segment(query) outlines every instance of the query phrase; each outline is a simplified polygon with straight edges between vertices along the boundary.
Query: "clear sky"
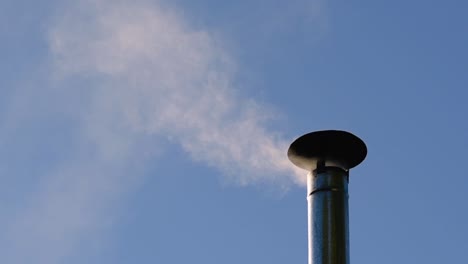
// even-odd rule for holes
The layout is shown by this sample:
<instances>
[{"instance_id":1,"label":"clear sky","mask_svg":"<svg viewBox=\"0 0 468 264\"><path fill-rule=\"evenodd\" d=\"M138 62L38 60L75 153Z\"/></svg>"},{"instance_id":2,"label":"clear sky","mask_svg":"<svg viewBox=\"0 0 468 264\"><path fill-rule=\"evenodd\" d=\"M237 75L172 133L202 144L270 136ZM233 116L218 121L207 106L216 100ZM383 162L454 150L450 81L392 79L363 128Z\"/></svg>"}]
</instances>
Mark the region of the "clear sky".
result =
<instances>
[{"instance_id":1,"label":"clear sky","mask_svg":"<svg viewBox=\"0 0 468 264\"><path fill-rule=\"evenodd\" d=\"M468 249L467 161L468 137L468 48L468 5L466 1L447 0L443 1L397 0L393 1L257 0L250 1L176 0L119 1L105 0L44 1L4 0L0 2L0 258L4 264L111 263L307 263L307 245L305 173L294 169L286 157L287 146L297 137L313 130L342 129L358 135L367 143L369 153L365 162L350 172L350 230L351 262L364 264L425 263L464 263Z\"/></svg>"}]
</instances>

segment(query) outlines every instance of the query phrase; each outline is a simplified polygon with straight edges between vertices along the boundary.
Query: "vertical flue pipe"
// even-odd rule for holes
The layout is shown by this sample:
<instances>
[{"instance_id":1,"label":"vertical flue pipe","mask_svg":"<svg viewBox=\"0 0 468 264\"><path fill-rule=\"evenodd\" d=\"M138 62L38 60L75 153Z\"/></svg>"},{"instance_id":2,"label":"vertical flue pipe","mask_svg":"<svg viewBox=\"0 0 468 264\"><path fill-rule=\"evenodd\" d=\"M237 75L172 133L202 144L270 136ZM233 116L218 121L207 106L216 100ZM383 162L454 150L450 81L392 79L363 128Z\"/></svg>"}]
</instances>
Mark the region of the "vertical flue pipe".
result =
<instances>
[{"instance_id":1,"label":"vertical flue pipe","mask_svg":"<svg viewBox=\"0 0 468 264\"><path fill-rule=\"evenodd\" d=\"M301 136L292 143L288 151L288 156L293 164L308 171L307 180L308 224L308 260L309 264L349 264L349 240L348 207L348 192L349 170L362 162L367 154L367 147L363 141L349 132L332 130L314 132Z\"/></svg>"},{"instance_id":2,"label":"vertical flue pipe","mask_svg":"<svg viewBox=\"0 0 468 264\"><path fill-rule=\"evenodd\" d=\"M308 226L309 263L318 264L349 264L349 248L348 213L348 172L338 167L322 167L315 170L307 175Z\"/></svg>"}]
</instances>

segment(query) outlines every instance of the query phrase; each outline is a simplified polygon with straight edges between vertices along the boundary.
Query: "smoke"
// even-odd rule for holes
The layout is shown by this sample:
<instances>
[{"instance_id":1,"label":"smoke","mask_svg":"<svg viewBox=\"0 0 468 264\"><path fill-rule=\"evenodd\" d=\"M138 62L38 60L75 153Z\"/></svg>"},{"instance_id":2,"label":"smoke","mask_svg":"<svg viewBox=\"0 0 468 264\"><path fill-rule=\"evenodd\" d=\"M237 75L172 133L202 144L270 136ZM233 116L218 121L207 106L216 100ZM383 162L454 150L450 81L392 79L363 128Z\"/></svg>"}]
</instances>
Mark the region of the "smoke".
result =
<instances>
[{"instance_id":1,"label":"smoke","mask_svg":"<svg viewBox=\"0 0 468 264\"><path fill-rule=\"evenodd\" d=\"M242 185L266 182L287 186L292 183L303 184L304 174L293 167L285 157L289 140L281 139L281 135L267 128L275 113L244 96L235 83L235 62L223 47L222 41L208 32L190 26L177 11L161 4L142 2L126 4L120 1L75 1L72 6L65 6L49 30L51 65L50 77L55 84L53 94L61 96L58 100L66 103L51 104L56 111L66 111L76 132L69 160L61 163L43 177L36 191L29 196L30 201L6 223L6 242L0 244L9 250L4 258L11 263L61 263L63 257L73 253L73 247L83 238L113 221L110 212L122 194L131 190L140 179L131 175L138 175L136 164L146 161L144 156L164 141L179 145L193 159L217 169L234 182Z\"/></svg>"},{"instance_id":2,"label":"smoke","mask_svg":"<svg viewBox=\"0 0 468 264\"><path fill-rule=\"evenodd\" d=\"M86 6L87 20L83 23L82 14L70 13L51 31L51 47L60 76L67 78L75 76L93 76L100 79L93 84L93 96L92 115L88 121L88 133L107 156L112 154L116 142L106 142L109 134L114 133L102 125L109 118L128 129L128 133L137 136L142 133L166 137L175 143L179 144L195 159L206 163L231 175L235 172L238 183L245 184L260 181L289 181L300 182L304 175L298 177L285 157L287 142L280 140L278 135L266 128L266 124L271 114L253 101L240 97L233 83L234 64L216 39L207 32L190 28L184 20L173 11L159 6L113 4L108 6L104 0Z\"/></svg>"}]
</instances>

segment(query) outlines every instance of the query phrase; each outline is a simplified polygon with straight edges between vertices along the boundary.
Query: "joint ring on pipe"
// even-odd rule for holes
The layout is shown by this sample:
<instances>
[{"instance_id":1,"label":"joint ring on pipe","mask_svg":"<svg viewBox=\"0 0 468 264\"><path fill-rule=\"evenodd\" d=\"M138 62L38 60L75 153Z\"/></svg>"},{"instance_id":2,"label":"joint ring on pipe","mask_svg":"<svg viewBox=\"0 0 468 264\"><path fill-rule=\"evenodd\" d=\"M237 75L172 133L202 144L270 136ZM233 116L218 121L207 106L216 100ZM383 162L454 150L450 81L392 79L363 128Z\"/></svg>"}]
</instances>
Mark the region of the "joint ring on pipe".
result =
<instances>
[{"instance_id":1,"label":"joint ring on pipe","mask_svg":"<svg viewBox=\"0 0 468 264\"><path fill-rule=\"evenodd\" d=\"M320 188L315 190L311 192L308 196L310 196L316 193L321 192L329 191L334 192L344 192L343 189L338 188L334 187L330 187L326 188Z\"/></svg>"}]
</instances>

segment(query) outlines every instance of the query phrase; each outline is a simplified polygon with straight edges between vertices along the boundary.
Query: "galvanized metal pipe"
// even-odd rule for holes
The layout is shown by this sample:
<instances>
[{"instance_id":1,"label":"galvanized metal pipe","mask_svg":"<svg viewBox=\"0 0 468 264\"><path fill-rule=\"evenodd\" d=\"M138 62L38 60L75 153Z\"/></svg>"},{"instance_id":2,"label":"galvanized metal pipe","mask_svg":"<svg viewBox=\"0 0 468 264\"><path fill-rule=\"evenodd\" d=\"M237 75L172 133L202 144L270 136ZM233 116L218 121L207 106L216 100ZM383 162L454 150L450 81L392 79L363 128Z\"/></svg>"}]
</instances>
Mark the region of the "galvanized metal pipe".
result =
<instances>
[{"instance_id":1,"label":"galvanized metal pipe","mask_svg":"<svg viewBox=\"0 0 468 264\"><path fill-rule=\"evenodd\" d=\"M348 213L348 188L349 170L360 164L365 158L367 154L367 147L362 140L349 132L336 130L325 130L308 133L296 139L288 149L288 157L292 163L301 168L310 172L307 177L308 223L308 235L309 249L308 264L349 264L349 236Z\"/></svg>"},{"instance_id":2,"label":"galvanized metal pipe","mask_svg":"<svg viewBox=\"0 0 468 264\"><path fill-rule=\"evenodd\" d=\"M309 249L308 264L349 264L349 237L348 214L348 171L338 167L327 167L319 167L307 175L308 225L308 237Z\"/></svg>"}]
</instances>

